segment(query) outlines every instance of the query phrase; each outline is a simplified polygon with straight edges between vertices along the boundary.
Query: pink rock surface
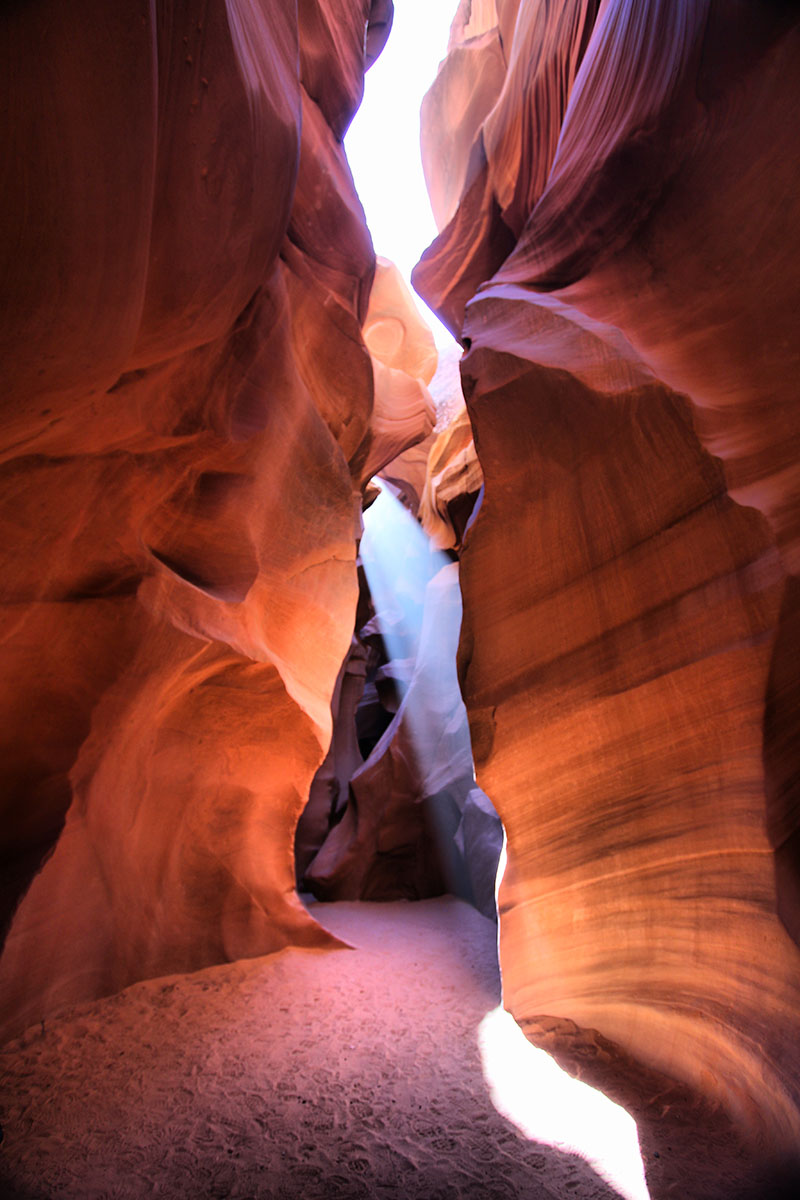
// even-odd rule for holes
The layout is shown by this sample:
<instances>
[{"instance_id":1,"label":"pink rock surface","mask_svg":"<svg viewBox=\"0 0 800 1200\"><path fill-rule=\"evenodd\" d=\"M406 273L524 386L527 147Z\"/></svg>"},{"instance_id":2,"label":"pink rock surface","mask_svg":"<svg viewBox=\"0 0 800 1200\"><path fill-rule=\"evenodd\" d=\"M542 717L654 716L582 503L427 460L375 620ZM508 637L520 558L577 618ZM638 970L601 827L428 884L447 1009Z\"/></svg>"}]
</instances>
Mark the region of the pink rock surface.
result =
<instances>
[{"instance_id":1,"label":"pink rock surface","mask_svg":"<svg viewBox=\"0 0 800 1200\"><path fill-rule=\"evenodd\" d=\"M371 355L374 380L374 403L370 424L369 451L362 470L364 484L410 447L420 444L432 431L435 421L434 404L427 387L435 374L438 356L431 330L421 317L410 292L395 264L383 258L378 258L363 330L364 341Z\"/></svg>"},{"instance_id":2,"label":"pink rock surface","mask_svg":"<svg viewBox=\"0 0 800 1200\"><path fill-rule=\"evenodd\" d=\"M295 837L295 854L297 878L301 884L307 869L324 842L335 819L340 819L348 801L350 779L364 763L359 748L356 724L356 711L363 695L367 669L368 648L354 636L348 654L341 668L332 700L333 732L328 754L312 780L307 803L298 822Z\"/></svg>"},{"instance_id":3,"label":"pink rock surface","mask_svg":"<svg viewBox=\"0 0 800 1200\"><path fill-rule=\"evenodd\" d=\"M361 335L374 269L372 246L339 139L361 97L365 35L374 55L391 17L391 3L306 0L295 13L277 0L117 9L83 0L67 14L59 5L14 6L2 15L2 77L11 116L2 131L4 157L15 164L2 203L4 409L0 431L4 630L0 695L4 744L3 858L9 860L7 914L20 896L0 963L1 1029L7 1035L69 1001L108 993L144 977L330 938L305 913L294 894L293 833L314 773L329 746L331 696L351 635L357 592L355 560L362 474L372 440L373 372Z\"/></svg>"},{"instance_id":4,"label":"pink rock surface","mask_svg":"<svg viewBox=\"0 0 800 1200\"><path fill-rule=\"evenodd\" d=\"M483 484L483 473L476 453L471 426L467 412L464 408L434 439L429 452L420 517L422 527L438 549L461 549L466 527Z\"/></svg>"}]
</instances>

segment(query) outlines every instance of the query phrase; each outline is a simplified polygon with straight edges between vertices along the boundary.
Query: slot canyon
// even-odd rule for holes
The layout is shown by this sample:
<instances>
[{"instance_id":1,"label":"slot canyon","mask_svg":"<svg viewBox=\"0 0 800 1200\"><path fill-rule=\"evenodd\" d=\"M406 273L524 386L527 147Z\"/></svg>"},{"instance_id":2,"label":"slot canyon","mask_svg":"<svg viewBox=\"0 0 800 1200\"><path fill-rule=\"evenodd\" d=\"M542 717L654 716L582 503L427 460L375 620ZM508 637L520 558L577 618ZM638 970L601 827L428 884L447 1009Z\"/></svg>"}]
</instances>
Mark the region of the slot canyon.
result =
<instances>
[{"instance_id":1,"label":"slot canyon","mask_svg":"<svg viewBox=\"0 0 800 1200\"><path fill-rule=\"evenodd\" d=\"M800 10L789 0L440 0L450 33L414 118L436 236L416 247L411 285L368 227L344 138L411 9L424 44L426 4L405 0L8 0L0 9L3 181L0 191L1 513L0 1200L138 1200L147 1196L267 1200L760 1200L800 1194L800 627L800 155Z\"/></svg>"}]
</instances>

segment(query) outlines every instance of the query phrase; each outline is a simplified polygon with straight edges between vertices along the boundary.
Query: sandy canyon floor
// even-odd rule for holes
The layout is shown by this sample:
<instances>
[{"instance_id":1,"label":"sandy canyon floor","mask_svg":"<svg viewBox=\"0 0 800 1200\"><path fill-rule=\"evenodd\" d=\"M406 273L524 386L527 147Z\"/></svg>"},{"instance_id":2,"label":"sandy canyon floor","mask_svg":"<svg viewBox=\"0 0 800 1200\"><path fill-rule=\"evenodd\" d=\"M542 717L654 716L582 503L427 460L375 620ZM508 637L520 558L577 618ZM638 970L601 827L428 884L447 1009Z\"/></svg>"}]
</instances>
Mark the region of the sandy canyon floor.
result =
<instances>
[{"instance_id":1,"label":"sandy canyon floor","mask_svg":"<svg viewBox=\"0 0 800 1200\"><path fill-rule=\"evenodd\" d=\"M315 1200L485 1200L698 1198L732 1196L749 1171L747 1156L724 1115L710 1111L681 1089L630 1065L593 1035L544 1022L528 1031L541 1043L558 1045L560 1059L625 1102L624 1109L563 1072L545 1052L530 1045L501 1008L495 925L458 900L444 898L420 903L311 905L315 918L355 948L329 951L292 949L266 957L136 984L117 996L81 1006L30 1030L0 1051L2 1126L0 1193L32 1200L137 1200L144 1197Z\"/></svg>"}]
</instances>

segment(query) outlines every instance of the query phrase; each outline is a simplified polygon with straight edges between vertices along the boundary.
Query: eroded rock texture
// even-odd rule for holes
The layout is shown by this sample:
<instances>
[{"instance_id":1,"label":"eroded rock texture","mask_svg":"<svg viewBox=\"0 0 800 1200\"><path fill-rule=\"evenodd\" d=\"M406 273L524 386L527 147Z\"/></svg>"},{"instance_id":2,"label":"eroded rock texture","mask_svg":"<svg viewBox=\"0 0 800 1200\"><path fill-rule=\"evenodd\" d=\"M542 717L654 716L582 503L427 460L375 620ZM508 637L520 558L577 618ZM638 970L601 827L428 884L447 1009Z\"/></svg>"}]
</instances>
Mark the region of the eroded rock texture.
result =
<instances>
[{"instance_id":1,"label":"eroded rock texture","mask_svg":"<svg viewBox=\"0 0 800 1200\"><path fill-rule=\"evenodd\" d=\"M461 560L465 610L461 665L479 781L495 802L508 832L508 867L500 897L505 1000L522 1019L545 1013L598 1029L644 1060L721 1098L750 1128L792 1147L800 1134L800 954L786 929L797 935L797 595L798 429L794 387L800 369L797 321L798 161L793 141L800 49L797 15L786 5L570 0L479 5L463 0L449 58L431 92L428 168L443 230L416 270L416 285L471 348L461 366L486 492Z\"/></svg>"},{"instance_id":2,"label":"eroded rock texture","mask_svg":"<svg viewBox=\"0 0 800 1200\"><path fill-rule=\"evenodd\" d=\"M470 521L483 485L483 476L476 452L469 418L464 407L446 427L433 439L426 465L426 475L420 514L422 527L439 549L461 549L465 531Z\"/></svg>"},{"instance_id":3,"label":"eroded rock texture","mask_svg":"<svg viewBox=\"0 0 800 1200\"><path fill-rule=\"evenodd\" d=\"M392 18L389 0L305 0L298 8L275 0L115 6L84 0L68 9L56 3L5 6L2 15L3 158L9 164L2 200L2 354L5 384L1 430L3 837L7 917L19 900L0 964L1 1030L14 1031L66 1001L107 993L140 978L327 938L303 911L294 893L293 832L312 778L329 745L331 696L353 627L361 488L384 433L373 425L373 367L360 335L375 266L372 247L340 141L361 96L365 58L377 54Z\"/></svg>"},{"instance_id":4,"label":"eroded rock texture","mask_svg":"<svg viewBox=\"0 0 800 1200\"><path fill-rule=\"evenodd\" d=\"M435 420L434 403L427 386L435 374L438 357L432 333L420 316L408 288L395 265L386 259L378 258L363 333L364 339L371 356L374 378L374 405L371 420L371 449L362 469L365 482L379 472L410 447L416 448L433 430Z\"/></svg>"}]
</instances>

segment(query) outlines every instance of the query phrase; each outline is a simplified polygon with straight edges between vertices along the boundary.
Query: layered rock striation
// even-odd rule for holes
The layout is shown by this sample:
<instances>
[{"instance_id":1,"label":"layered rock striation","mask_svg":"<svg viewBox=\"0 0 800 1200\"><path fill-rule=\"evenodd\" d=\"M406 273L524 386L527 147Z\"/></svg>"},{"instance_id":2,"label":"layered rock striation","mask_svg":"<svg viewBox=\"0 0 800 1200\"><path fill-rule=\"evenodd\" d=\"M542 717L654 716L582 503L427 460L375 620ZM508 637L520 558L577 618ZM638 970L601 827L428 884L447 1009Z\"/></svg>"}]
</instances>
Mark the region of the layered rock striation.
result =
<instances>
[{"instance_id":1,"label":"layered rock striation","mask_svg":"<svg viewBox=\"0 0 800 1200\"><path fill-rule=\"evenodd\" d=\"M107 993L138 979L328 938L305 913L294 892L293 833L313 776L329 746L331 696L351 638L357 594L355 559L363 484L371 470L431 428L418 402L382 451L388 414L375 424L373 365L361 336L375 265L372 246L340 141L361 96L365 63L378 53L392 19L389 0L311 0L296 10L277 0L109 6L85 0L68 12L56 3L6 7L2 15L3 152L11 164L2 199L2 353L6 383L0 430L2 545L3 884L8 935L0 964L1 1030L8 1035L66 1002Z\"/></svg>"},{"instance_id":2,"label":"layered rock striation","mask_svg":"<svg viewBox=\"0 0 800 1200\"><path fill-rule=\"evenodd\" d=\"M464 0L454 25L450 52L425 105L435 121L423 142L442 232L416 268L415 284L468 346L461 370L486 492L463 549L461 672L479 781L496 803L508 833L508 866L499 897L505 1001L521 1019L547 1014L597 1029L646 1061L724 1101L750 1130L794 1148L800 1128L796 739L798 720L796 538L798 428L793 393L800 351L796 336L798 159L790 143L800 47L797 16L781 5L566 0L475 5Z\"/></svg>"}]
</instances>

